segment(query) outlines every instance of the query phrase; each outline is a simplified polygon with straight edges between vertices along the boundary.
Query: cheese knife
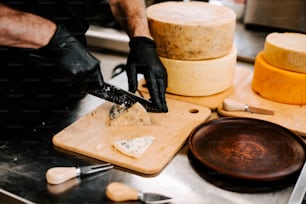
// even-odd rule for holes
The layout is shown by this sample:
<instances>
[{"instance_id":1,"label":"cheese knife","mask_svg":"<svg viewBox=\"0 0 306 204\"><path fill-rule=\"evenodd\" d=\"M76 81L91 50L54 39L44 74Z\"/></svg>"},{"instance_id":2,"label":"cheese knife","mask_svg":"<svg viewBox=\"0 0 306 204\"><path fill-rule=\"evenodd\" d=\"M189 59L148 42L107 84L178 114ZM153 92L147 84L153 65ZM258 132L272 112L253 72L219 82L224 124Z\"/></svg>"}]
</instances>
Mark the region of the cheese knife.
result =
<instances>
[{"instance_id":1,"label":"cheese knife","mask_svg":"<svg viewBox=\"0 0 306 204\"><path fill-rule=\"evenodd\" d=\"M304 163L304 165L298 178L291 195L289 199L288 204L301 204L305 195L306 189L306 163Z\"/></svg>"},{"instance_id":2,"label":"cheese knife","mask_svg":"<svg viewBox=\"0 0 306 204\"><path fill-rule=\"evenodd\" d=\"M84 175L92 174L97 172L106 171L112 169L113 167L114 166L109 163L105 163L105 164L92 165L88 166L78 167L54 167L49 169L46 173L46 179L49 184L60 184L66 181L79 176Z\"/></svg>"},{"instance_id":3,"label":"cheese knife","mask_svg":"<svg viewBox=\"0 0 306 204\"><path fill-rule=\"evenodd\" d=\"M125 184L118 182L111 182L106 188L106 196L111 200L117 202L136 200L138 200L145 203L156 204L168 203L172 201L172 198L165 196L160 194L143 192L133 188Z\"/></svg>"},{"instance_id":4,"label":"cheese knife","mask_svg":"<svg viewBox=\"0 0 306 204\"><path fill-rule=\"evenodd\" d=\"M274 111L266 109L256 107L248 105L248 104L241 103L232 99L228 98L223 100L223 109L227 111L244 111L252 113L256 113L270 115L274 115Z\"/></svg>"},{"instance_id":5,"label":"cheese knife","mask_svg":"<svg viewBox=\"0 0 306 204\"><path fill-rule=\"evenodd\" d=\"M137 102L141 104L148 112L162 112L162 110L160 109L150 101L143 98L135 94L115 86L104 82L104 84L100 87L95 88L88 91L88 93L95 96L114 103L128 108L130 107Z\"/></svg>"}]
</instances>

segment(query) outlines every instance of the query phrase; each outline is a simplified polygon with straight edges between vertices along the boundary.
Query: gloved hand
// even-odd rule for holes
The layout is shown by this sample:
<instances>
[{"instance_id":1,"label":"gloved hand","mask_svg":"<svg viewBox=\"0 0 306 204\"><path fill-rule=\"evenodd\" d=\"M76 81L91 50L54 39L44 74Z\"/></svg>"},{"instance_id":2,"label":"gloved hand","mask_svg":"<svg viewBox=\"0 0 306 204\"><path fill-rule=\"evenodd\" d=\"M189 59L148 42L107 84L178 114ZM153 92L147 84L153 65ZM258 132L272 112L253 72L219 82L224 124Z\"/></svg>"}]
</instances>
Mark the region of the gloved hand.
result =
<instances>
[{"instance_id":1,"label":"gloved hand","mask_svg":"<svg viewBox=\"0 0 306 204\"><path fill-rule=\"evenodd\" d=\"M130 52L128 58L126 68L128 79L129 87L129 91L136 92L138 86L137 73L143 74L151 97L152 102L160 108L164 112L168 112L168 110L165 98L165 94L167 86L167 73L165 68L161 62L157 54L156 50L156 46L153 40L145 37L135 37L130 40L129 44L130 48Z\"/></svg>"},{"instance_id":2,"label":"gloved hand","mask_svg":"<svg viewBox=\"0 0 306 204\"><path fill-rule=\"evenodd\" d=\"M91 87L102 86L104 82L103 77L100 70L99 61L87 51L83 45L67 31L59 25L58 25L55 33L46 47L41 48L42 53L47 57L51 59L55 64L56 69L56 73L61 80L68 89L74 92L82 93L87 91Z\"/></svg>"}]
</instances>

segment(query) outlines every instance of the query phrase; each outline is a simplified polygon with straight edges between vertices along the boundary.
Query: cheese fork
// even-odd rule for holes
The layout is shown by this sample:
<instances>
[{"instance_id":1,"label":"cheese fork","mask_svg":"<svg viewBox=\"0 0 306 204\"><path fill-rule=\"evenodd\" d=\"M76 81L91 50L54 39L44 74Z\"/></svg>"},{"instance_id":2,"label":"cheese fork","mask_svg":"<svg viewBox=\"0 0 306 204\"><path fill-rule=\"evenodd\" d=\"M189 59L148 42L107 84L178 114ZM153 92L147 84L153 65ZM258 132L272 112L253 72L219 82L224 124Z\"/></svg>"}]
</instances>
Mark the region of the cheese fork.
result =
<instances>
[{"instance_id":1,"label":"cheese fork","mask_svg":"<svg viewBox=\"0 0 306 204\"><path fill-rule=\"evenodd\" d=\"M49 184L59 184L64 182L68 180L79 176L84 175L90 174L98 172L105 171L112 169L113 167L114 166L109 163L104 164L94 165L93 165L81 167L55 167L48 169L48 171L46 173L46 179Z\"/></svg>"}]
</instances>

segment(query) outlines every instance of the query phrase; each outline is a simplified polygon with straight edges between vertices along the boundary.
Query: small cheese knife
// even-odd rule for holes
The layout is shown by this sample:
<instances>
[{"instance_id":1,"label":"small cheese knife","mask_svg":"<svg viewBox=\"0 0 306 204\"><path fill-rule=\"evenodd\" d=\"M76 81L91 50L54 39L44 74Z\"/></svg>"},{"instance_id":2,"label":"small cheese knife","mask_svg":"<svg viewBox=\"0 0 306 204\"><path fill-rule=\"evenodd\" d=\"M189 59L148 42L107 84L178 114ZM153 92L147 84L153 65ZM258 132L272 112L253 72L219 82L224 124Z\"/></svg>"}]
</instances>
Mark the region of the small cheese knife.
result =
<instances>
[{"instance_id":1,"label":"small cheese knife","mask_svg":"<svg viewBox=\"0 0 306 204\"><path fill-rule=\"evenodd\" d=\"M305 195L306 189L306 163L304 163L304 165L302 169L295 185L291 195L289 199L288 204L298 204L302 203L303 199Z\"/></svg>"},{"instance_id":2,"label":"small cheese knife","mask_svg":"<svg viewBox=\"0 0 306 204\"><path fill-rule=\"evenodd\" d=\"M111 182L106 188L106 196L111 200L117 202L136 200L138 200L144 202L144 203L159 204L172 202L172 198L160 194L152 193L142 192L130 187L125 184L118 182Z\"/></svg>"},{"instance_id":3,"label":"small cheese knife","mask_svg":"<svg viewBox=\"0 0 306 204\"><path fill-rule=\"evenodd\" d=\"M274 115L274 111L261 108L251 106L247 104L244 104L229 98L225 99L224 98L223 105L223 109L227 111L244 111L252 113L256 113L270 115Z\"/></svg>"},{"instance_id":4,"label":"small cheese knife","mask_svg":"<svg viewBox=\"0 0 306 204\"><path fill-rule=\"evenodd\" d=\"M128 108L130 107L137 102L138 102L149 112L163 112L159 108L154 105L151 101L145 99L125 90L110 84L104 82L103 86L88 91L88 93L93 95L95 96L116 104L121 105Z\"/></svg>"}]
</instances>

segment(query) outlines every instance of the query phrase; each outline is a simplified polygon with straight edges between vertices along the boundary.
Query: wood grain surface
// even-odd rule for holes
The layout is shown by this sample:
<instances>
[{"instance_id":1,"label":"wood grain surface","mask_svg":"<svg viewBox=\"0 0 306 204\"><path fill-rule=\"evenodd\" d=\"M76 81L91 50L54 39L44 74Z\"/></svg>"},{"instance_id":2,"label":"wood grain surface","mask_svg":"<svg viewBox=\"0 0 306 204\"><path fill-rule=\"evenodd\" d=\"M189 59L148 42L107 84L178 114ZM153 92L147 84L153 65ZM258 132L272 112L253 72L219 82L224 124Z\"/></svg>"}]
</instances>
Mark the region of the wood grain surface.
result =
<instances>
[{"instance_id":1,"label":"wood grain surface","mask_svg":"<svg viewBox=\"0 0 306 204\"><path fill-rule=\"evenodd\" d=\"M268 109L274 111L274 115L269 115L259 114L244 112L230 112L223 109L222 104L218 107L218 113L224 116L243 117L247 117L260 119L272 122L280 125L289 129L298 134L302 136L306 136L306 105L292 105L280 103L265 99L256 93L252 90L251 85L253 74L251 74L240 86L236 88L232 94L228 97L241 102L242 102L252 106Z\"/></svg>"},{"instance_id":2,"label":"wood grain surface","mask_svg":"<svg viewBox=\"0 0 306 204\"><path fill-rule=\"evenodd\" d=\"M58 133L53 138L53 144L60 148L104 161L137 172L150 175L159 173L175 155L178 152L185 142L193 128L207 120L211 113L209 108L189 103L168 99L168 103L169 113L149 113L152 122L150 125L142 126L112 127L108 126L108 115L112 104L108 102L104 103L91 112L85 115L75 122ZM156 138L155 142L147 149L141 157L137 159L129 157L120 153L112 147L113 142L119 140L137 137L151 135Z\"/></svg>"}]
</instances>

